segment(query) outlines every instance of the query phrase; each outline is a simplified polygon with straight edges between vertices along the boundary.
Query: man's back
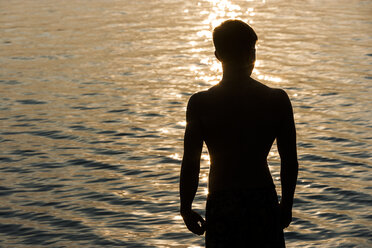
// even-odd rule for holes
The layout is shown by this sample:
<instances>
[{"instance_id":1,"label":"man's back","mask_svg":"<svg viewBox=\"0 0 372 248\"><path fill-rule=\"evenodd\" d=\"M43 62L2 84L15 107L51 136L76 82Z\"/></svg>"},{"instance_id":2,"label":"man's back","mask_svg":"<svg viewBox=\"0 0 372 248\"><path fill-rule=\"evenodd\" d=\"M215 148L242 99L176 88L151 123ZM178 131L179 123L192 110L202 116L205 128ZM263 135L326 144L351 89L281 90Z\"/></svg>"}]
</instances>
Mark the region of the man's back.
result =
<instances>
[{"instance_id":1,"label":"man's back","mask_svg":"<svg viewBox=\"0 0 372 248\"><path fill-rule=\"evenodd\" d=\"M207 145L211 159L211 166L209 180L209 192L225 190L229 190L249 188L264 188L273 187L273 182L267 164L266 159L276 135L278 123L275 94L276 90L268 87L250 78L243 81L229 82L222 82L207 91L201 92L196 94L198 105L198 117L200 120L203 138Z\"/></svg>"}]
</instances>

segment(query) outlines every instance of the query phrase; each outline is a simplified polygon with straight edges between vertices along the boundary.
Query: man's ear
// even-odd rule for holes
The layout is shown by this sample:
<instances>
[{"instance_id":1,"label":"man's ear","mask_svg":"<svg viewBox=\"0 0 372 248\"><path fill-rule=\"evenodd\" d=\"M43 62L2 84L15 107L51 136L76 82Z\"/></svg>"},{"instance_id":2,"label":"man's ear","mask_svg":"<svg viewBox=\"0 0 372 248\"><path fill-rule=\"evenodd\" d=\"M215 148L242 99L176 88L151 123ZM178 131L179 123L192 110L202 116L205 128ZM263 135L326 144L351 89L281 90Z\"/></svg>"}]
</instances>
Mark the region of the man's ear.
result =
<instances>
[{"instance_id":1,"label":"man's ear","mask_svg":"<svg viewBox=\"0 0 372 248\"><path fill-rule=\"evenodd\" d=\"M217 51L214 52L214 53L217 59L221 62L221 60L219 56Z\"/></svg>"},{"instance_id":2,"label":"man's ear","mask_svg":"<svg viewBox=\"0 0 372 248\"><path fill-rule=\"evenodd\" d=\"M253 49L248 53L250 53L249 56L250 60L249 58L249 63L254 64L256 60L256 51L257 50Z\"/></svg>"}]
</instances>

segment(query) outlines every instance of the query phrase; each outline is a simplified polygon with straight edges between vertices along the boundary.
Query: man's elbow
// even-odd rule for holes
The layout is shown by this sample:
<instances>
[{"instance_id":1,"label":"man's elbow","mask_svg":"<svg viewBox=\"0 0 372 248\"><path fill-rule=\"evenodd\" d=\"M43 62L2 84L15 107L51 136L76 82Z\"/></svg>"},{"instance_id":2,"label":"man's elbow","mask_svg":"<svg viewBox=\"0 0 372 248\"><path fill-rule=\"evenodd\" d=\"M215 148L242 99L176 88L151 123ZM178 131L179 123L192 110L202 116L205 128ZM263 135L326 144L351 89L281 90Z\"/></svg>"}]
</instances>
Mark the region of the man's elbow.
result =
<instances>
[{"instance_id":1,"label":"man's elbow","mask_svg":"<svg viewBox=\"0 0 372 248\"><path fill-rule=\"evenodd\" d=\"M184 155L182 161L182 165L184 165L188 167L191 166L196 166L200 164L200 154L199 156L195 155L191 156L192 155Z\"/></svg>"},{"instance_id":2,"label":"man's elbow","mask_svg":"<svg viewBox=\"0 0 372 248\"><path fill-rule=\"evenodd\" d=\"M200 166L200 159L194 158L188 158L184 157L182 161L181 166L182 171L192 171L199 170Z\"/></svg>"},{"instance_id":3,"label":"man's elbow","mask_svg":"<svg viewBox=\"0 0 372 248\"><path fill-rule=\"evenodd\" d=\"M287 160L281 161L281 171L283 171L287 173L291 172L292 173L298 173L299 164L297 159L293 159L291 160Z\"/></svg>"}]
</instances>

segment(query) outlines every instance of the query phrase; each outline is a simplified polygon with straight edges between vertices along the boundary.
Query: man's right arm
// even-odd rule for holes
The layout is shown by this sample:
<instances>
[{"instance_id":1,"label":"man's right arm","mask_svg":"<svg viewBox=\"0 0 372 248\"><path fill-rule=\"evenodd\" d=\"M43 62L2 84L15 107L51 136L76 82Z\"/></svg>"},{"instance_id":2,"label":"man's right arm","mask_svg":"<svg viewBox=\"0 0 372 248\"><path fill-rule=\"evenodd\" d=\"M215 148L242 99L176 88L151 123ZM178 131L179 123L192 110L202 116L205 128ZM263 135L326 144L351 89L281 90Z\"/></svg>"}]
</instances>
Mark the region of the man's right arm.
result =
<instances>
[{"instance_id":1,"label":"man's right arm","mask_svg":"<svg viewBox=\"0 0 372 248\"><path fill-rule=\"evenodd\" d=\"M288 227L292 219L292 208L298 173L298 166L296 142L296 132L294 119L292 106L288 96L284 90L278 90L278 97L279 117L279 124L277 136L277 144L281 162L281 169L280 173L282 194L280 205L281 213L281 222L283 228Z\"/></svg>"}]
</instances>

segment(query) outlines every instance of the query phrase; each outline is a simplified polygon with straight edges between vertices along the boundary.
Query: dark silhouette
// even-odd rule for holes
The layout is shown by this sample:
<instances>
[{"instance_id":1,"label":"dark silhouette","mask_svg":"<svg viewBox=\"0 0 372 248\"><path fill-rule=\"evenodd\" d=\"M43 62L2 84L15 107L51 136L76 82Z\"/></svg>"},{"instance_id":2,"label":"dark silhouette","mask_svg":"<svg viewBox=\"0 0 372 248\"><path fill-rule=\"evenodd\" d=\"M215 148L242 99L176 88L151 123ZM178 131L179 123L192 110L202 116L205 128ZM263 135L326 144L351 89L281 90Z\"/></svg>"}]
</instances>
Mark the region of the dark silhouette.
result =
<instances>
[{"instance_id":1,"label":"dark silhouette","mask_svg":"<svg viewBox=\"0 0 372 248\"><path fill-rule=\"evenodd\" d=\"M223 78L217 85L206 91L196 93L189 99L186 116L187 123L184 140L184 151L180 179L181 214L188 229L195 234L202 235L206 230L206 247L285 247L283 229L289 225L292 219L292 206L298 171L296 144L296 133L291 103L285 91L266 86L250 77L254 66L257 36L252 28L244 22L236 20L227 20L214 30L213 37L217 59L223 63ZM203 142L207 145L211 161L208 185L209 191L207 200L206 221L192 209L192 203L198 187L201 154ZM276 138L281 161L281 173L282 196L279 204L267 161L267 156Z\"/></svg>"}]
</instances>

